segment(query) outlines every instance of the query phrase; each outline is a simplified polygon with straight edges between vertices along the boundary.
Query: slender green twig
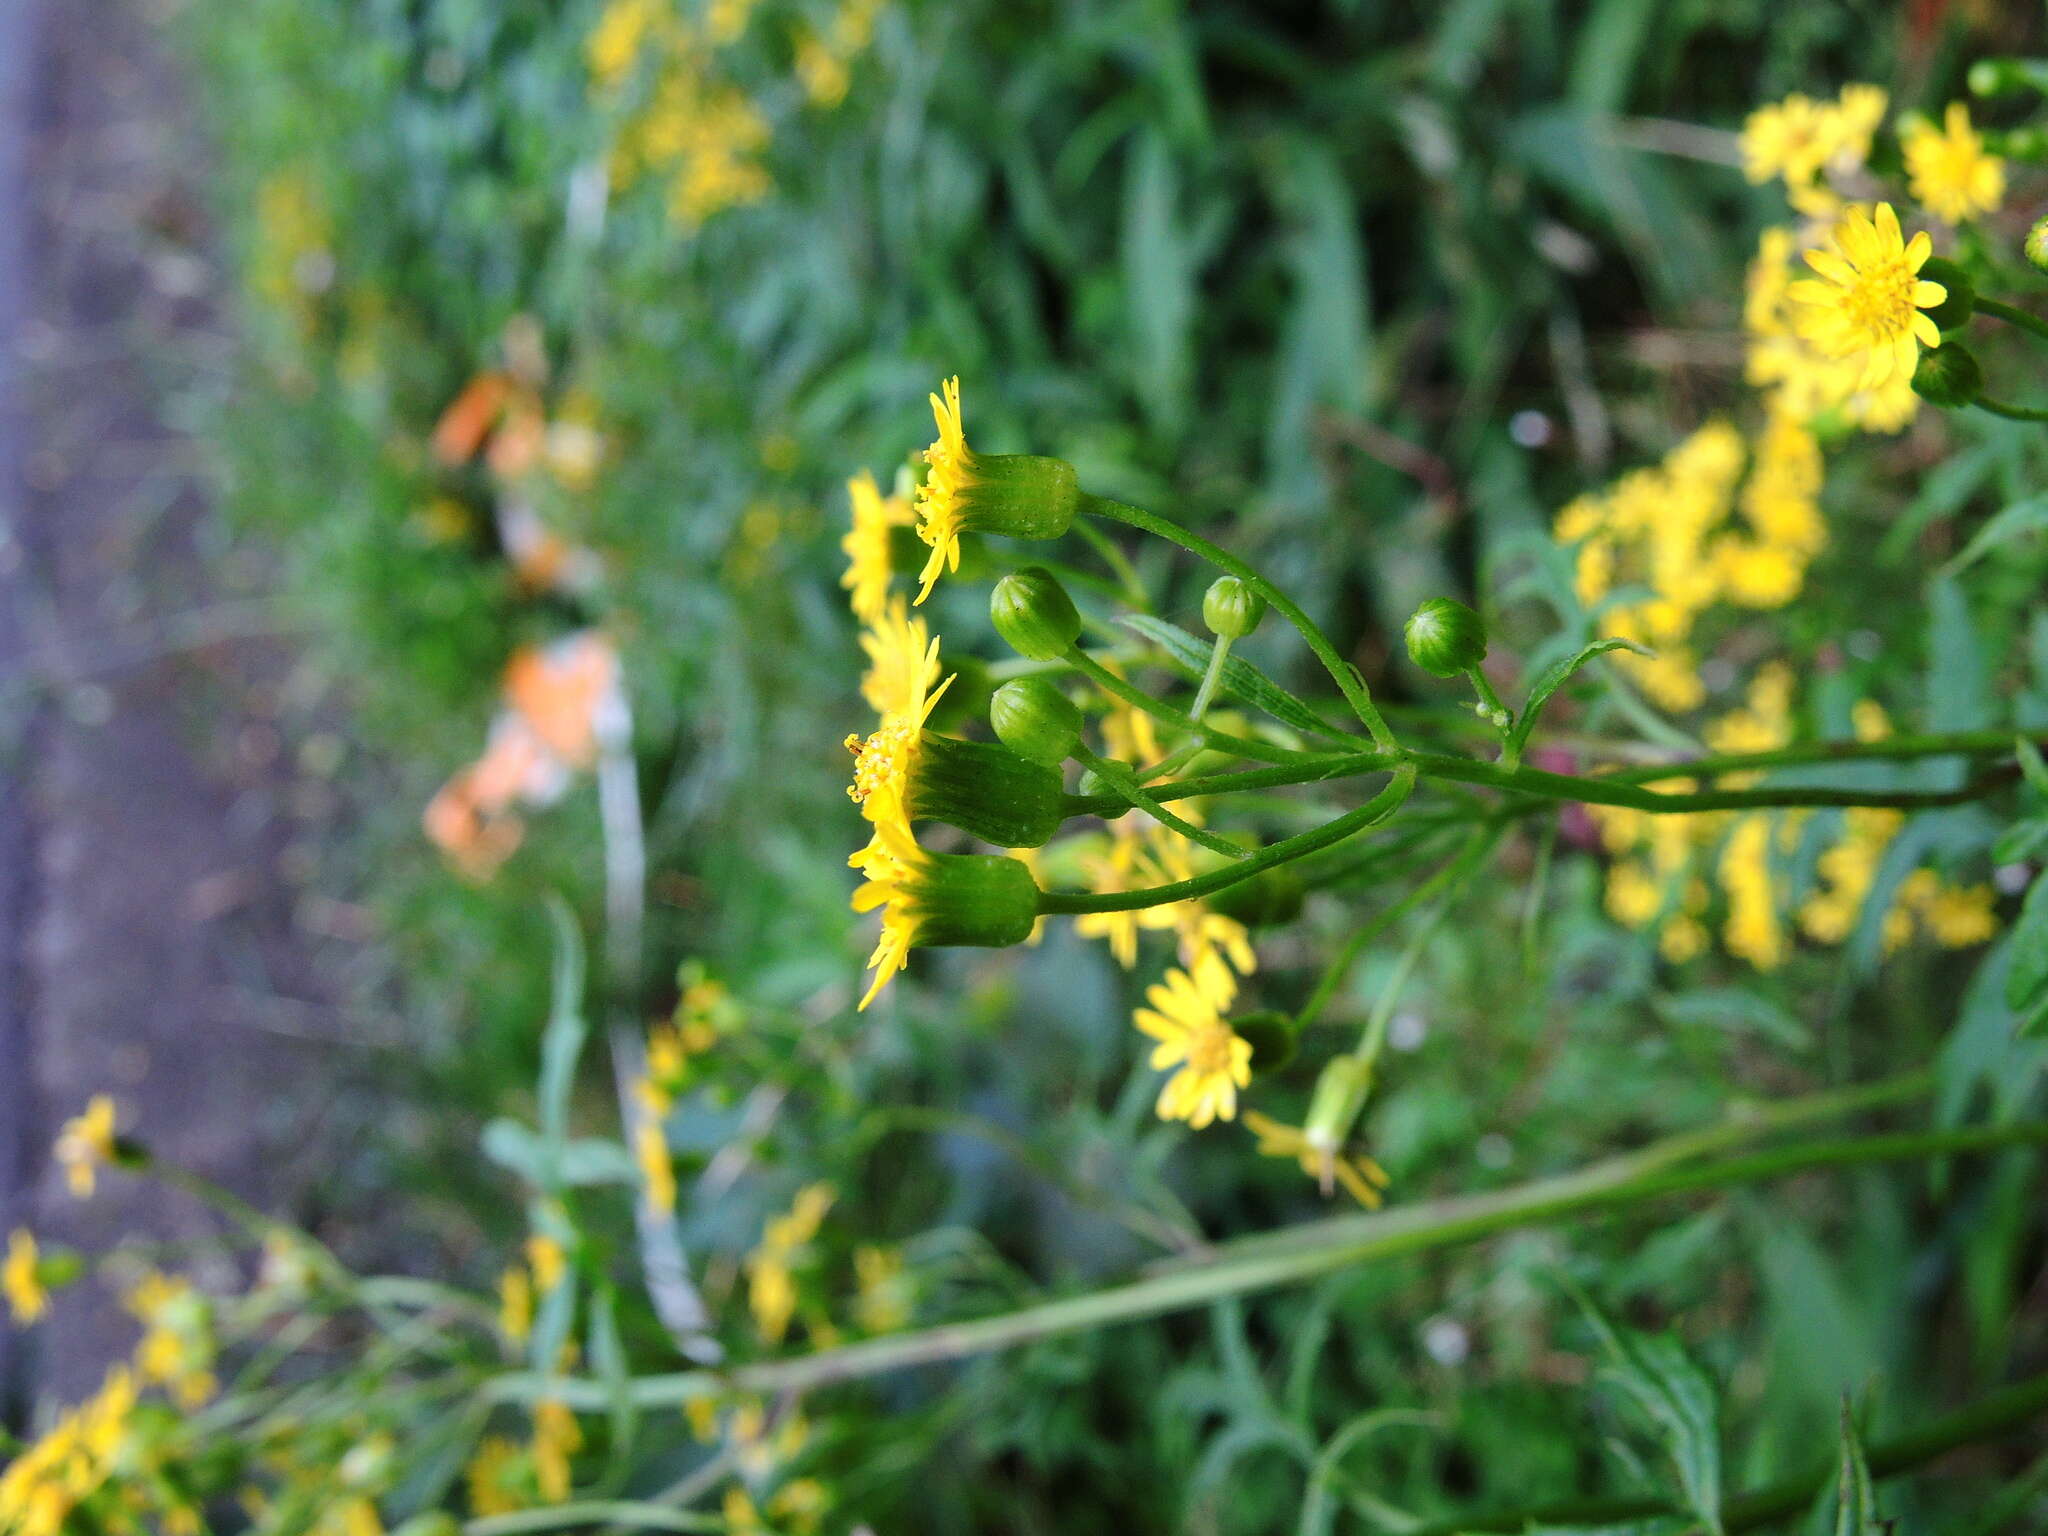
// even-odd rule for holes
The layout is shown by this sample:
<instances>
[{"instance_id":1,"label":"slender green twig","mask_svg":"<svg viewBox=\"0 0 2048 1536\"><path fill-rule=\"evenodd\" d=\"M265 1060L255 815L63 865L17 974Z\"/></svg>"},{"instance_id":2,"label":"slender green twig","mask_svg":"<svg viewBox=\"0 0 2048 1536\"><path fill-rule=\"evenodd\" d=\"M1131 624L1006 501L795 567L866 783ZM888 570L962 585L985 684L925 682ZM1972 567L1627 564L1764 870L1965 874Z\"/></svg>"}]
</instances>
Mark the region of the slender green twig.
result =
<instances>
[{"instance_id":1,"label":"slender green twig","mask_svg":"<svg viewBox=\"0 0 2048 1536\"><path fill-rule=\"evenodd\" d=\"M523 1533L583 1528L604 1520L631 1529L673 1532L720 1532L728 1529L725 1519L705 1513L695 1513L664 1504L627 1500L594 1500L470 1519L461 1526L462 1536L519 1536Z\"/></svg>"},{"instance_id":2,"label":"slender green twig","mask_svg":"<svg viewBox=\"0 0 2048 1536\"><path fill-rule=\"evenodd\" d=\"M1120 521L1162 537L1245 582L1297 629L1382 750L1394 750L1398 744L1355 667L1344 661L1318 626L1284 593L1238 557L1168 519L1130 505L1084 494L1081 498L1080 512Z\"/></svg>"},{"instance_id":3,"label":"slender green twig","mask_svg":"<svg viewBox=\"0 0 2048 1536\"><path fill-rule=\"evenodd\" d=\"M1123 600L1140 613L1152 612L1151 599L1136 571L1126 555L1105 532L1085 519L1076 519L1071 528L1088 543L1111 569L1122 589Z\"/></svg>"},{"instance_id":4,"label":"slender green twig","mask_svg":"<svg viewBox=\"0 0 2048 1536\"><path fill-rule=\"evenodd\" d=\"M1850 1167L2048 1143L2048 1121L1948 1131L1845 1139L1714 1162L1614 1185L1568 1175L1509 1190L1400 1207L1361 1218L1368 1230L1314 1246L1189 1262L1137 1281L976 1321L950 1324L725 1371L698 1370L637 1378L627 1389L638 1407L656 1408L735 1393L799 1392L921 1365L958 1360L1052 1337L1147 1318L1307 1280L1366 1262L1442 1248L1502 1232L1591 1213L1610 1214L1650 1200L1764 1181L1816 1169ZM549 1395L578 1410L601 1411L612 1403L614 1385L597 1379L511 1373L485 1384L485 1401L529 1402Z\"/></svg>"},{"instance_id":5,"label":"slender green twig","mask_svg":"<svg viewBox=\"0 0 2048 1536\"><path fill-rule=\"evenodd\" d=\"M1180 729L1197 735L1219 749L1250 759L1275 763L1300 762L1306 754L1275 745L1237 736L1205 726L1185 713L1145 694L1109 670L1076 646L1068 650L1065 660L1108 692L1134 707Z\"/></svg>"},{"instance_id":6,"label":"slender green twig","mask_svg":"<svg viewBox=\"0 0 2048 1536\"><path fill-rule=\"evenodd\" d=\"M1218 633L1213 639L1211 653L1189 714L1193 720L1201 721L1213 699L1232 646L1232 636Z\"/></svg>"},{"instance_id":7,"label":"slender green twig","mask_svg":"<svg viewBox=\"0 0 2048 1536\"><path fill-rule=\"evenodd\" d=\"M1171 902L1206 896L1339 841L1394 813L1416 784L1414 769L1404 765L1370 802L1320 827L1271 845L1231 865L1180 881L1129 892L1041 892L1038 911L1047 915L1136 910Z\"/></svg>"},{"instance_id":8,"label":"slender green twig","mask_svg":"<svg viewBox=\"0 0 2048 1536\"><path fill-rule=\"evenodd\" d=\"M2029 422L2048 422L2048 410L2023 407L2004 402L1980 393L1971 402L1974 406L1991 414L2008 419Z\"/></svg>"},{"instance_id":9,"label":"slender green twig","mask_svg":"<svg viewBox=\"0 0 2048 1536\"><path fill-rule=\"evenodd\" d=\"M1911 760L1942 756L2006 755L2014 750L2014 734L2010 731L1991 730L1936 736L1901 735L1874 741L1848 740L1819 741L1771 749L1761 753L1715 754L1620 770L1600 775L1610 781L1643 784L1678 777L1708 777L1726 773L1765 771L1772 768L1864 760Z\"/></svg>"},{"instance_id":10,"label":"slender green twig","mask_svg":"<svg viewBox=\"0 0 2048 1536\"><path fill-rule=\"evenodd\" d=\"M1991 316L2028 331L2044 339L2048 339L2048 321L2017 306L1997 300L1979 296L1974 299L1974 312Z\"/></svg>"},{"instance_id":11,"label":"slender green twig","mask_svg":"<svg viewBox=\"0 0 2048 1536\"><path fill-rule=\"evenodd\" d=\"M1250 850L1212 833L1168 810L1151 795L1130 770L1116 761L1104 758L1083 747L1076 747L1075 760L1095 773L1131 806L1140 810L1197 844L1234 860L1248 858Z\"/></svg>"}]
</instances>

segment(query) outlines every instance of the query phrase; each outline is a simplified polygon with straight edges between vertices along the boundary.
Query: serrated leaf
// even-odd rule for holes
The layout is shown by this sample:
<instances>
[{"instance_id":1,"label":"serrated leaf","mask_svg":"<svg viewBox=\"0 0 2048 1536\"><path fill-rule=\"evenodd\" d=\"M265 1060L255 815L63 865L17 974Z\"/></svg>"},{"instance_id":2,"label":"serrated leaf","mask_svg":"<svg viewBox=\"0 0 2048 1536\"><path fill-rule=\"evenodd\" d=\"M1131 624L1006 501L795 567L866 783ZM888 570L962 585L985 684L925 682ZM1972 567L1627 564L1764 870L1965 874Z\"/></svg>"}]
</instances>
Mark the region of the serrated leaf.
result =
<instances>
[{"instance_id":1,"label":"serrated leaf","mask_svg":"<svg viewBox=\"0 0 2048 1536\"><path fill-rule=\"evenodd\" d=\"M1628 640L1610 637L1593 642L1554 663L1542 673L1531 688L1528 697L1510 733L1507 749L1510 756L1518 756L1527 740L1542 707L1581 667L1600 655L1623 649L1642 655L1652 654L1646 648Z\"/></svg>"},{"instance_id":2,"label":"serrated leaf","mask_svg":"<svg viewBox=\"0 0 2048 1536\"><path fill-rule=\"evenodd\" d=\"M1603 1374L1627 1393L1653 1425L1673 1463L1688 1507L1708 1532L1722 1536L1718 1395L1712 1382L1691 1359L1673 1333L1650 1335L1615 1324L1584 1294L1577 1297L1613 1359Z\"/></svg>"},{"instance_id":3,"label":"serrated leaf","mask_svg":"<svg viewBox=\"0 0 2048 1536\"><path fill-rule=\"evenodd\" d=\"M1835 1536L1889 1536L1876 1513L1873 1484L1846 1395L1840 1413L1840 1448L1836 1494Z\"/></svg>"},{"instance_id":4,"label":"serrated leaf","mask_svg":"<svg viewBox=\"0 0 2048 1536\"><path fill-rule=\"evenodd\" d=\"M2037 876L2029 890L2011 934L2012 959L2006 982L2005 997L2008 1005L2016 1010L2029 1010L2048 990L2048 877Z\"/></svg>"},{"instance_id":5,"label":"serrated leaf","mask_svg":"<svg viewBox=\"0 0 2048 1536\"><path fill-rule=\"evenodd\" d=\"M1356 745L1356 741L1322 720L1308 705L1273 682L1251 663L1234 654L1226 657L1218 691L1264 713L1293 729ZM1129 615L1120 620L1125 627L1164 650L1175 663L1198 679L1206 669L1213 645L1166 621L1147 615Z\"/></svg>"}]
</instances>

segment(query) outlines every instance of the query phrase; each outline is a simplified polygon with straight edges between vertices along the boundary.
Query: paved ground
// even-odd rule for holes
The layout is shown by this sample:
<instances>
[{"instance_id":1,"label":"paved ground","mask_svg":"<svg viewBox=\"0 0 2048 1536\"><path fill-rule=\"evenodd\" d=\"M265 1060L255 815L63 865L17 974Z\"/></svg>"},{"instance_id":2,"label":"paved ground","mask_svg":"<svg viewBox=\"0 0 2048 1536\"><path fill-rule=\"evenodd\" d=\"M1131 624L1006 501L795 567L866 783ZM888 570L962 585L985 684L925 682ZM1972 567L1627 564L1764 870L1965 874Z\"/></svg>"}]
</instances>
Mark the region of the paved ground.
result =
<instances>
[{"instance_id":1,"label":"paved ground","mask_svg":"<svg viewBox=\"0 0 2048 1536\"><path fill-rule=\"evenodd\" d=\"M25 1221L46 1236L96 1250L138 1231L179 1247L214 1229L205 1211L118 1177L84 1206L65 1197L43 1155L57 1123L98 1090L118 1095L127 1125L155 1148L267 1205L291 1206L313 1182L315 1160L334 1150L326 1113L340 1030L321 1005L308 903L284 876L332 808L324 785L298 778L285 706L294 664L280 641L259 637L261 561L225 545L206 503L202 459L177 424L198 392L219 387L228 362L195 167L204 164L159 38L119 0L8 0L0 5L0 1230ZM0 1406L85 1389L133 1336L108 1296L81 1289L27 1338L0 1336Z\"/></svg>"}]
</instances>

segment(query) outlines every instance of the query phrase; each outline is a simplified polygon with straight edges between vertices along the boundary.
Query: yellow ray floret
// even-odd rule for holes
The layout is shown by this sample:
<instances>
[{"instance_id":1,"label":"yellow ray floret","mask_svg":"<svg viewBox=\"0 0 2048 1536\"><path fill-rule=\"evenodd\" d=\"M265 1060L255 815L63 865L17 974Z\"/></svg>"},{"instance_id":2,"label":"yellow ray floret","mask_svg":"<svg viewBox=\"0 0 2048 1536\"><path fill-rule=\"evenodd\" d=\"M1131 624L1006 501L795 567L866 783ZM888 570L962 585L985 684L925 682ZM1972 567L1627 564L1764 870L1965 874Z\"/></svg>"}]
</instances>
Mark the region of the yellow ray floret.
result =
<instances>
[{"instance_id":1,"label":"yellow ray floret","mask_svg":"<svg viewBox=\"0 0 2048 1536\"><path fill-rule=\"evenodd\" d=\"M960 556L959 535L963 525L962 497L973 482L972 455L964 439L959 392L958 376L945 380L942 399L938 393L930 397L939 436L923 455L929 471L916 496L917 533L932 551L920 574L921 587L915 602L924 603L942 572L958 570Z\"/></svg>"},{"instance_id":2,"label":"yellow ray floret","mask_svg":"<svg viewBox=\"0 0 2048 1536\"><path fill-rule=\"evenodd\" d=\"M1857 206L1849 209L1833 231L1825 248L1805 252L1805 259L1819 277L1792 283L1787 295L1802 308L1794 323L1800 335L1831 356L1861 360L1860 387L1874 389L1900 375L1910 377L1917 363L1919 347L1938 348L1941 334L1925 312L1948 297L1944 286L1917 277L1932 249L1924 230L1906 242L1891 204L1879 203L1873 214Z\"/></svg>"},{"instance_id":3,"label":"yellow ray floret","mask_svg":"<svg viewBox=\"0 0 2048 1536\"><path fill-rule=\"evenodd\" d=\"M1213 1001L1215 992L1179 969L1168 970L1164 982L1147 989L1148 1006L1134 1013L1135 1027L1157 1041L1149 1062L1157 1070L1179 1067L1162 1089L1157 1108L1161 1119L1182 1119L1198 1130L1218 1119L1234 1119L1238 1090L1250 1085L1251 1044L1236 1034Z\"/></svg>"}]
</instances>

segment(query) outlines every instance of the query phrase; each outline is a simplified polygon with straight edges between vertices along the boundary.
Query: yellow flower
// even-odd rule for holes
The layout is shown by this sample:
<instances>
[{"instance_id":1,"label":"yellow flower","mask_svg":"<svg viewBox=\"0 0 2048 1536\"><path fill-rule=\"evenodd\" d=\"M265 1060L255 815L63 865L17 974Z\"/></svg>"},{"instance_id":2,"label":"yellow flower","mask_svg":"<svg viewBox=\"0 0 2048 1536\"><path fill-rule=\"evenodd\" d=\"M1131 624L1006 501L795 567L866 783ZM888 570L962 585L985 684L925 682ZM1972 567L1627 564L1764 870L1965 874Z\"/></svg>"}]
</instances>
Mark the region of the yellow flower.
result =
<instances>
[{"instance_id":1,"label":"yellow flower","mask_svg":"<svg viewBox=\"0 0 2048 1536\"><path fill-rule=\"evenodd\" d=\"M794 67L807 97L813 105L828 109L838 106L843 100L850 84L850 73L847 62L836 54L825 41L814 33L806 31L797 44Z\"/></svg>"},{"instance_id":2,"label":"yellow flower","mask_svg":"<svg viewBox=\"0 0 2048 1536\"><path fill-rule=\"evenodd\" d=\"M673 1214L678 1196L678 1190L668 1146L661 1126L655 1118L650 1116L642 1119L634 1133L634 1152L641 1174L646 1199L650 1207L664 1215Z\"/></svg>"},{"instance_id":3,"label":"yellow flower","mask_svg":"<svg viewBox=\"0 0 2048 1536\"><path fill-rule=\"evenodd\" d=\"M1722 937L1728 951L1762 971L1774 970L1786 956L1785 936L1777 914L1769 865L1769 819L1761 814L1739 817L1724 846L1719 867L1721 883L1728 896L1729 910Z\"/></svg>"},{"instance_id":4,"label":"yellow flower","mask_svg":"<svg viewBox=\"0 0 2048 1536\"><path fill-rule=\"evenodd\" d=\"M1818 102L1801 93L1794 93L1778 104L1759 108L1747 117L1740 138L1744 175L1755 185L1781 176L1791 186L1810 182L1840 145L1843 123L1838 113L1827 103Z\"/></svg>"},{"instance_id":5,"label":"yellow flower","mask_svg":"<svg viewBox=\"0 0 2048 1536\"><path fill-rule=\"evenodd\" d=\"M517 1490L517 1479L521 1454L515 1442L503 1436L493 1435L481 1438L463 1471L472 1515L479 1517L515 1512L523 1506Z\"/></svg>"},{"instance_id":6,"label":"yellow flower","mask_svg":"<svg viewBox=\"0 0 2048 1536\"><path fill-rule=\"evenodd\" d=\"M798 1478L787 1483L772 1496L768 1504L768 1513L779 1520L795 1536L805 1536L816 1530L830 1501L825 1486L814 1478Z\"/></svg>"},{"instance_id":7,"label":"yellow flower","mask_svg":"<svg viewBox=\"0 0 2048 1536\"><path fill-rule=\"evenodd\" d=\"M534 1300L532 1282L524 1266L514 1265L503 1272L499 1284L499 1328L505 1338L514 1345L524 1345L531 1334L534 1317Z\"/></svg>"},{"instance_id":8,"label":"yellow flower","mask_svg":"<svg viewBox=\"0 0 2048 1536\"><path fill-rule=\"evenodd\" d=\"M919 660L910 649L923 634L923 626L906 624L900 629L876 629L870 655L877 660L877 674L883 673L885 657L889 679L876 684L878 693L885 687L902 689L898 707L884 712L876 731L863 740L856 734L847 736L844 743L855 759L853 780L847 792L871 822L902 820L907 814L909 782L926 721L955 678L949 676L934 690L929 685L938 672L939 640L932 636Z\"/></svg>"},{"instance_id":9,"label":"yellow flower","mask_svg":"<svg viewBox=\"0 0 2048 1536\"><path fill-rule=\"evenodd\" d=\"M64 1170L71 1193L82 1200L95 1192L97 1168L114 1158L116 1111L111 1096L99 1093L91 1098L84 1113L65 1122L53 1147L53 1157Z\"/></svg>"},{"instance_id":10,"label":"yellow flower","mask_svg":"<svg viewBox=\"0 0 2048 1536\"><path fill-rule=\"evenodd\" d=\"M536 1232L526 1239L525 1250L536 1288L542 1295L551 1292L562 1279L566 1270L566 1257L562 1244L553 1236Z\"/></svg>"},{"instance_id":11,"label":"yellow flower","mask_svg":"<svg viewBox=\"0 0 2048 1536\"><path fill-rule=\"evenodd\" d=\"M1959 888L1948 884L1924 869L1909 879L1911 900L1925 926L1936 942L1947 948L1966 948L1988 941L1998 931L1995 913L1996 892L1987 884Z\"/></svg>"},{"instance_id":12,"label":"yellow flower","mask_svg":"<svg viewBox=\"0 0 2048 1536\"><path fill-rule=\"evenodd\" d=\"M894 1331L906 1325L912 1313L902 1250L874 1245L860 1245L853 1254L859 1290L854 1309L856 1321L865 1332L876 1334Z\"/></svg>"},{"instance_id":13,"label":"yellow flower","mask_svg":"<svg viewBox=\"0 0 2048 1536\"><path fill-rule=\"evenodd\" d=\"M165 1385L180 1405L191 1411L212 1397L218 1385L211 1371L214 1352L210 1304L187 1281L151 1271L126 1296L127 1309L144 1324L145 1331L134 1358L143 1379Z\"/></svg>"},{"instance_id":14,"label":"yellow flower","mask_svg":"<svg viewBox=\"0 0 2048 1536\"><path fill-rule=\"evenodd\" d=\"M932 551L920 575L921 588L915 602L923 604L942 572L959 569L959 538L963 516L961 497L974 484L973 457L963 435L958 379L956 375L943 384L944 397L934 393L930 399L939 436L923 455L929 470L916 495L917 535Z\"/></svg>"},{"instance_id":15,"label":"yellow flower","mask_svg":"<svg viewBox=\"0 0 2048 1536\"><path fill-rule=\"evenodd\" d=\"M16 1229L10 1236L6 1259L0 1267L0 1293L4 1293L15 1323L25 1326L35 1323L47 1309L48 1293L38 1274L39 1248L33 1235L27 1229Z\"/></svg>"},{"instance_id":16,"label":"yellow flower","mask_svg":"<svg viewBox=\"0 0 2048 1536\"><path fill-rule=\"evenodd\" d=\"M1245 1126L1258 1138L1257 1152L1261 1155L1296 1158L1303 1172L1316 1179L1327 1197L1335 1180L1368 1209L1376 1209L1383 1203L1383 1192L1390 1180L1374 1159L1364 1155L1346 1156L1331 1148L1314 1145L1302 1129L1280 1123L1259 1112L1247 1110L1244 1117Z\"/></svg>"},{"instance_id":17,"label":"yellow flower","mask_svg":"<svg viewBox=\"0 0 2048 1536\"><path fill-rule=\"evenodd\" d=\"M657 0L613 0L602 13L585 43L586 64L593 82L605 90L615 89L633 68L643 47L659 26L663 9Z\"/></svg>"},{"instance_id":18,"label":"yellow flower","mask_svg":"<svg viewBox=\"0 0 2048 1536\"><path fill-rule=\"evenodd\" d=\"M1861 359L1860 387L1875 388L1902 374L1910 378L1917 363L1919 346L1939 347L1941 334L1923 310L1942 303L1947 291L1939 284L1916 277L1931 252L1931 241L1923 230L1906 242L1891 204L1879 203L1873 215L1856 206L1849 209L1830 237L1828 248L1805 252L1805 260L1820 276L1791 284L1788 296L1804 308L1795 322L1798 333L1831 356Z\"/></svg>"},{"instance_id":19,"label":"yellow flower","mask_svg":"<svg viewBox=\"0 0 2048 1536\"><path fill-rule=\"evenodd\" d=\"M1147 989L1149 1006L1133 1013L1137 1029L1158 1041L1149 1060L1154 1069L1180 1068L1163 1087L1157 1108L1160 1119L1185 1119L1195 1130L1236 1116L1237 1089L1250 1086L1251 1045L1237 1036L1204 987L1182 970L1168 970L1164 982Z\"/></svg>"},{"instance_id":20,"label":"yellow flower","mask_svg":"<svg viewBox=\"0 0 2048 1536\"><path fill-rule=\"evenodd\" d=\"M583 1435L574 1413L560 1401L547 1399L534 1406L531 1451L540 1498L547 1503L562 1503L568 1498L572 1484L571 1457L583 1446Z\"/></svg>"},{"instance_id":21,"label":"yellow flower","mask_svg":"<svg viewBox=\"0 0 2048 1536\"><path fill-rule=\"evenodd\" d=\"M939 649L922 617L912 617L904 598L897 596L890 598L883 613L864 630L859 640L870 664L861 681L862 697L881 719L904 718L923 708L923 701L930 697L940 671Z\"/></svg>"},{"instance_id":22,"label":"yellow flower","mask_svg":"<svg viewBox=\"0 0 2048 1536\"><path fill-rule=\"evenodd\" d=\"M882 495L871 473L865 470L848 481L852 525L840 544L849 562L840 584L849 591L849 606L856 617L865 623L873 623L882 617L892 572L891 539L893 528L912 525L915 518L905 497Z\"/></svg>"},{"instance_id":23,"label":"yellow flower","mask_svg":"<svg viewBox=\"0 0 2048 1536\"><path fill-rule=\"evenodd\" d=\"M815 1237L835 1196L829 1184L814 1183L800 1191L787 1214L770 1219L765 1225L761 1244L746 1257L745 1266L749 1281L749 1305L761 1335L769 1343L780 1343L795 1313L797 1298L791 1260Z\"/></svg>"},{"instance_id":24,"label":"yellow flower","mask_svg":"<svg viewBox=\"0 0 2048 1536\"><path fill-rule=\"evenodd\" d=\"M1901 144L1913 196L1936 216L1952 224L1997 210L2005 195L2006 179L2003 159L1985 152L1981 136L1971 127L1967 107L1958 101L1947 106L1943 130L1919 120L1902 134Z\"/></svg>"}]
</instances>

